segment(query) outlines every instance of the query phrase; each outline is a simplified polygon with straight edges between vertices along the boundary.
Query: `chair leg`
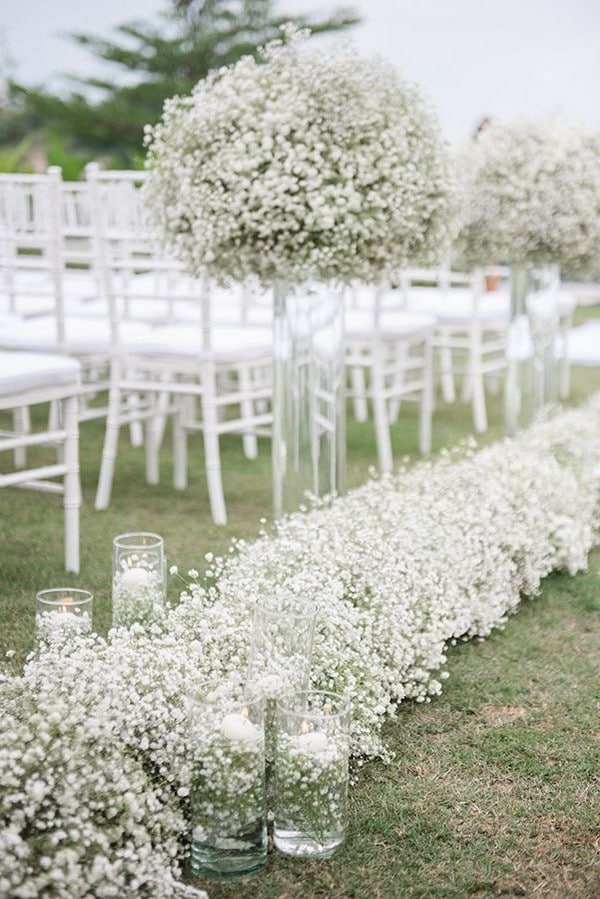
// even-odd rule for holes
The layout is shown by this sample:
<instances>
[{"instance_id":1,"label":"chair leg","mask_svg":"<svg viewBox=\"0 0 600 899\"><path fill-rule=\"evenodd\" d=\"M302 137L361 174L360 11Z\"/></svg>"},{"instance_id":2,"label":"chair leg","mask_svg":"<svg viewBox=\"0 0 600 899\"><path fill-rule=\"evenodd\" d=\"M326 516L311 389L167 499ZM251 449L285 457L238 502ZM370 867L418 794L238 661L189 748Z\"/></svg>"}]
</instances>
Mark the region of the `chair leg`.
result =
<instances>
[{"instance_id":1,"label":"chair leg","mask_svg":"<svg viewBox=\"0 0 600 899\"><path fill-rule=\"evenodd\" d=\"M159 450L162 445L166 426L168 410L171 399L169 393L165 392L161 392L158 396L157 407L157 415L155 419L155 437L157 444ZM169 380L169 374L165 373L161 378L162 381Z\"/></svg>"},{"instance_id":2,"label":"chair leg","mask_svg":"<svg viewBox=\"0 0 600 899\"><path fill-rule=\"evenodd\" d=\"M364 368L360 366L352 366L350 372L353 400L353 408L355 420L359 422L366 422L368 419L368 407L366 395L365 374Z\"/></svg>"},{"instance_id":3,"label":"chair leg","mask_svg":"<svg viewBox=\"0 0 600 899\"><path fill-rule=\"evenodd\" d=\"M68 572L80 573L80 548L79 513L81 502L81 493L79 473L78 397L74 396L67 399L64 404L64 423L66 435L64 455L66 470L64 481L65 548L65 567Z\"/></svg>"},{"instance_id":4,"label":"chair leg","mask_svg":"<svg viewBox=\"0 0 600 899\"><path fill-rule=\"evenodd\" d=\"M430 343L426 340L423 350L424 372L424 384L421 399L420 408L419 431L419 448L421 453L425 455L431 452L432 421L433 405L433 385L432 352Z\"/></svg>"},{"instance_id":5,"label":"chair leg","mask_svg":"<svg viewBox=\"0 0 600 899\"><path fill-rule=\"evenodd\" d=\"M442 396L446 403L453 403L456 398L452 360L452 353L450 347L440 347L441 376Z\"/></svg>"},{"instance_id":6,"label":"chair leg","mask_svg":"<svg viewBox=\"0 0 600 899\"><path fill-rule=\"evenodd\" d=\"M389 401L388 416L390 424L394 424L398 421L401 405L401 400L397 397ZM403 366L406 363L408 354L408 346L404 341L397 346L396 357L396 361ZM400 394L404 381L404 370L399 370L393 376L394 387Z\"/></svg>"},{"instance_id":7,"label":"chair leg","mask_svg":"<svg viewBox=\"0 0 600 899\"><path fill-rule=\"evenodd\" d=\"M158 397L155 395L146 395L147 402L151 403L154 414L145 420L145 437L144 441L145 459L145 472L146 482L151 485L157 485L160 481L160 472L159 459L160 447L162 443L162 430L157 411L162 395Z\"/></svg>"},{"instance_id":8,"label":"chair leg","mask_svg":"<svg viewBox=\"0 0 600 899\"><path fill-rule=\"evenodd\" d=\"M95 502L95 508L99 510L107 509L109 505L120 429L120 413L121 391L120 387L121 373L121 367L120 362L114 360L111 369L111 384L109 392L109 402L103 451L100 473Z\"/></svg>"},{"instance_id":9,"label":"chair leg","mask_svg":"<svg viewBox=\"0 0 600 899\"><path fill-rule=\"evenodd\" d=\"M48 422L48 428L50 431L59 429L61 425L60 418L59 409L59 405L56 401L52 401L50 404Z\"/></svg>"},{"instance_id":10,"label":"chair leg","mask_svg":"<svg viewBox=\"0 0 600 899\"><path fill-rule=\"evenodd\" d=\"M144 441L144 434L142 422L134 419L129 425L130 439L131 446L136 448L141 447ZM128 411L134 413L139 409L141 404L139 393L130 392L127 397L127 405Z\"/></svg>"},{"instance_id":11,"label":"chair leg","mask_svg":"<svg viewBox=\"0 0 600 899\"><path fill-rule=\"evenodd\" d=\"M372 375L372 395L373 411L379 466L381 473L391 472L393 468L393 460L389 422L387 412L387 401L385 397L385 383L380 356L380 350L376 349L374 353Z\"/></svg>"},{"instance_id":12,"label":"chair leg","mask_svg":"<svg viewBox=\"0 0 600 899\"><path fill-rule=\"evenodd\" d=\"M241 414L243 418L248 420L252 418L254 414L253 402L251 398L251 378L249 370L247 366L242 366L239 370L239 384L241 393L247 398L241 400L240 405ZM243 433L243 449L245 457L249 459L253 459L257 458L258 452L258 447L256 435L250 432Z\"/></svg>"},{"instance_id":13,"label":"chair leg","mask_svg":"<svg viewBox=\"0 0 600 899\"><path fill-rule=\"evenodd\" d=\"M482 433L486 431L488 426L483 374L481 364L481 336L478 330L471 335L471 341L469 367L469 379L471 387L471 398L473 417L473 424L476 433Z\"/></svg>"},{"instance_id":14,"label":"chair leg","mask_svg":"<svg viewBox=\"0 0 600 899\"><path fill-rule=\"evenodd\" d=\"M176 401L176 410L173 416L173 455L174 459L173 480L175 489L184 490L188 487L187 468L188 464L187 451L187 432L184 426L184 415L186 406L188 401L188 397L179 397Z\"/></svg>"},{"instance_id":15,"label":"chair leg","mask_svg":"<svg viewBox=\"0 0 600 899\"><path fill-rule=\"evenodd\" d=\"M13 428L15 435L24 436L31 431L30 411L28 407L20 407L13 410ZM14 465L16 469L22 469L26 468L27 462L27 447L21 446L14 449L13 453Z\"/></svg>"},{"instance_id":16,"label":"chair leg","mask_svg":"<svg viewBox=\"0 0 600 899\"><path fill-rule=\"evenodd\" d=\"M222 482L218 422L218 415L216 403L216 378L213 366L206 366L203 375L202 417L205 458L205 464L210 505L212 517L215 524L223 525L227 524L227 517Z\"/></svg>"},{"instance_id":17,"label":"chair leg","mask_svg":"<svg viewBox=\"0 0 600 899\"><path fill-rule=\"evenodd\" d=\"M568 399L570 392L570 379L571 373L570 369L569 348L569 330L567 326L562 329L562 354L560 359L559 382L559 398L563 400Z\"/></svg>"}]
</instances>

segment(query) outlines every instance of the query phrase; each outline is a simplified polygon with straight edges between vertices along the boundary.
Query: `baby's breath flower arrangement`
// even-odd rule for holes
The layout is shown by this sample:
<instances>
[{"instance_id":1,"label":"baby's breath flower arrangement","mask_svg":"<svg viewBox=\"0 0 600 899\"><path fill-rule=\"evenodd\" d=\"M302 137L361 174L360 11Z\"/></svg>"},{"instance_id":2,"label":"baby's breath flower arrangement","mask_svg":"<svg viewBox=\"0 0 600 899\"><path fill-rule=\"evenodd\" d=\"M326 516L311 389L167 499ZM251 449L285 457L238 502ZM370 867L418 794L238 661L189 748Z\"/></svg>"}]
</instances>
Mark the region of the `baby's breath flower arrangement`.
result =
<instances>
[{"instance_id":1,"label":"baby's breath flower arrangement","mask_svg":"<svg viewBox=\"0 0 600 899\"><path fill-rule=\"evenodd\" d=\"M311 677L313 688L341 694L352 706L350 750L357 759L386 753L381 740L381 726L405 697L425 703L442 690L448 645L462 639L483 638L506 622L524 597L539 593L541 579L555 569L574 573L585 566L589 549L598 541L598 499L600 495L600 395L581 408L541 422L512 440L475 452L470 447L370 483L337 501L291 517L250 545L242 541L225 559L208 554L203 566L210 588L192 579L179 605L146 626L113 629L107 639L59 628L40 644L19 676L0 675L0 895L24 899L46 895L62 899L172 899L193 893L179 879L191 842L190 793L193 775L186 696L191 689L247 668L254 606L259 597L281 594L313 599L318 607Z\"/></svg>"},{"instance_id":2,"label":"baby's breath flower arrangement","mask_svg":"<svg viewBox=\"0 0 600 899\"><path fill-rule=\"evenodd\" d=\"M484 130L466 149L460 165L462 172L462 225L458 243L458 253L470 265L482 265L502 262L514 265L534 265L557 264L577 273L597 273L600 269L600 136L588 134L574 125L550 119L538 122L494 123Z\"/></svg>"},{"instance_id":3,"label":"baby's breath flower arrangement","mask_svg":"<svg viewBox=\"0 0 600 899\"><path fill-rule=\"evenodd\" d=\"M377 281L410 259L430 260L439 255L446 233L450 188L446 153L435 117L418 89L401 81L393 67L379 58L364 58L351 49L334 52L315 48L304 40L307 34L287 29L286 40L270 43L256 60L247 56L233 66L212 72L186 97L176 97L166 102L162 122L146 131L148 178L144 194L171 250L194 272L206 272L218 279L243 280L256 274L267 285L279 280L294 285L314 278Z\"/></svg>"}]
</instances>

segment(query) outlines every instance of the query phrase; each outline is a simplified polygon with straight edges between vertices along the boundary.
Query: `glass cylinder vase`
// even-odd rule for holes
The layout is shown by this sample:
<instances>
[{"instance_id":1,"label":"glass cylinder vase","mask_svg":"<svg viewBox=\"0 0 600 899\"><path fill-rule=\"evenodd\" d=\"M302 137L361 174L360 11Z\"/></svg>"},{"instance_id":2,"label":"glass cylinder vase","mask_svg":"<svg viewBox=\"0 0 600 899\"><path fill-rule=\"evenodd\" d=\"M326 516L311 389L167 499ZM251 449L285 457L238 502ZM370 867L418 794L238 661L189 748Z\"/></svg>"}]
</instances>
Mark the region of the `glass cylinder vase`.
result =
<instances>
[{"instance_id":1,"label":"glass cylinder vase","mask_svg":"<svg viewBox=\"0 0 600 899\"><path fill-rule=\"evenodd\" d=\"M558 288L556 280L551 286L533 291L533 272L525 266L512 266L510 277L511 310L507 350L508 366L506 389L506 423L508 436L514 436L518 430L529 425L540 411L557 401L558 365L556 354L556 342L559 326Z\"/></svg>"},{"instance_id":2,"label":"glass cylinder vase","mask_svg":"<svg viewBox=\"0 0 600 899\"><path fill-rule=\"evenodd\" d=\"M351 713L350 705L341 695L320 691L305 691L282 696L276 703L276 744L274 768L274 844L286 855L319 858L330 858L344 842L347 828L347 801L349 766L349 736Z\"/></svg>"},{"instance_id":3,"label":"glass cylinder vase","mask_svg":"<svg viewBox=\"0 0 600 899\"><path fill-rule=\"evenodd\" d=\"M310 674L316 616L316 607L311 602L289 595L261 597L255 607L248 668L247 682L265 698L265 724L269 806L272 806L272 764L275 747L275 702L278 697L291 691L307 691L310 685Z\"/></svg>"},{"instance_id":4,"label":"glass cylinder vase","mask_svg":"<svg viewBox=\"0 0 600 899\"><path fill-rule=\"evenodd\" d=\"M311 661L317 608L309 601L290 595L260 597L255 607L248 670L248 683L268 697L274 697L291 690L305 690L309 687Z\"/></svg>"},{"instance_id":5,"label":"glass cylinder vase","mask_svg":"<svg viewBox=\"0 0 600 899\"><path fill-rule=\"evenodd\" d=\"M188 694L191 775L190 790L192 837L191 866L195 875L221 878L246 874L260 870L267 861L264 731L264 702L255 692L252 696L240 683L225 680L204 685Z\"/></svg>"},{"instance_id":6,"label":"glass cylinder vase","mask_svg":"<svg viewBox=\"0 0 600 899\"><path fill-rule=\"evenodd\" d=\"M166 561L163 538L157 534L146 532L136 532L119 535L113 541L112 620L113 626L128 627L135 623L147 624L155 620L166 604Z\"/></svg>"},{"instance_id":7,"label":"glass cylinder vase","mask_svg":"<svg viewBox=\"0 0 600 899\"><path fill-rule=\"evenodd\" d=\"M63 631L68 629L74 633L89 633L92 628L92 616L93 594L87 590L62 587L42 590L36 594L36 635L38 639L47 637L57 629Z\"/></svg>"},{"instance_id":8,"label":"glass cylinder vase","mask_svg":"<svg viewBox=\"0 0 600 899\"><path fill-rule=\"evenodd\" d=\"M560 325L560 267L556 265L547 265L539 271L536 291L528 296L527 309L529 318L533 352L532 365L532 378L533 406L535 411L555 405L558 401L559 368L557 348Z\"/></svg>"},{"instance_id":9,"label":"glass cylinder vase","mask_svg":"<svg viewBox=\"0 0 600 899\"><path fill-rule=\"evenodd\" d=\"M343 494L345 485L345 390L344 361L344 309L342 292L324 286L313 290L289 290L282 282L274 286L274 377L273 400L273 489L275 518L297 510L305 500L307 493L319 496Z\"/></svg>"}]
</instances>

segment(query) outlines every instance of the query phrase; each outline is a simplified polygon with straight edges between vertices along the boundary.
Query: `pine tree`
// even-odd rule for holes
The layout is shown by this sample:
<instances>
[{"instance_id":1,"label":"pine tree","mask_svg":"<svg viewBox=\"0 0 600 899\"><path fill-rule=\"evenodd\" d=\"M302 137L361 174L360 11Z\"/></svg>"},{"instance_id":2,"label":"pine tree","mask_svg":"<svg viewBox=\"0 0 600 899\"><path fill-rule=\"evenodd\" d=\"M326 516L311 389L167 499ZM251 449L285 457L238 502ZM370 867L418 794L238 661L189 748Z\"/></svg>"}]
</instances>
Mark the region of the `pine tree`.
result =
<instances>
[{"instance_id":1,"label":"pine tree","mask_svg":"<svg viewBox=\"0 0 600 899\"><path fill-rule=\"evenodd\" d=\"M71 141L75 149L110 156L112 161L125 165L134 164L142 154L143 125L159 120L165 99L176 94L185 94L213 68L231 64L246 54L255 54L258 47L280 35L280 26L289 21L318 33L344 29L359 21L352 11L342 9L323 19L276 14L274 0L172 0L172 7L158 23L131 23L118 26L113 40L86 34L75 34L70 37L100 60L117 68L126 79L70 78L78 85L65 96L11 82L10 87L12 105L20 111L23 120L52 128Z\"/></svg>"}]
</instances>

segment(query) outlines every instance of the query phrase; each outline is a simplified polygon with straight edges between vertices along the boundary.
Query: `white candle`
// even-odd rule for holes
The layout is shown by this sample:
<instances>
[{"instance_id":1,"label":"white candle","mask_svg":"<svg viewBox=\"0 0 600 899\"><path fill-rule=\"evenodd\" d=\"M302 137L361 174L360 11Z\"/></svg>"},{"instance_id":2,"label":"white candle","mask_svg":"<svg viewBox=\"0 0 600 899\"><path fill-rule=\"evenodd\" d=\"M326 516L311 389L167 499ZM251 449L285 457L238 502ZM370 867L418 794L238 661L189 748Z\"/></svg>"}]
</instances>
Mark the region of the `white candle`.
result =
<instances>
[{"instance_id":1,"label":"white candle","mask_svg":"<svg viewBox=\"0 0 600 899\"><path fill-rule=\"evenodd\" d=\"M150 575L147 569L139 567L133 567L125 569L121 576L121 585L126 588L130 589L147 587L150 581Z\"/></svg>"},{"instance_id":2,"label":"white candle","mask_svg":"<svg viewBox=\"0 0 600 899\"><path fill-rule=\"evenodd\" d=\"M230 740L248 743L257 741L260 736L259 730L246 716L236 713L231 713L226 715L221 724L221 731L224 737Z\"/></svg>"},{"instance_id":3,"label":"white candle","mask_svg":"<svg viewBox=\"0 0 600 899\"><path fill-rule=\"evenodd\" d=\"M315 732L303 733L298 737L298 747L306 754L315 754L323 751L328 748L329 741L326 733L319 731L313 731Z\"/></svg>"},{"instance_id":4,"label":"white candle","mask_svg":"<svg viewBox=\"0 0 600 899\"><path fill-rule=\"evenodd\" d=\"M59 608L59 612L64 614L72 612L71 606L74 602L74 597L69 596L62 599Z\"/></svg>"}]
</instances>

